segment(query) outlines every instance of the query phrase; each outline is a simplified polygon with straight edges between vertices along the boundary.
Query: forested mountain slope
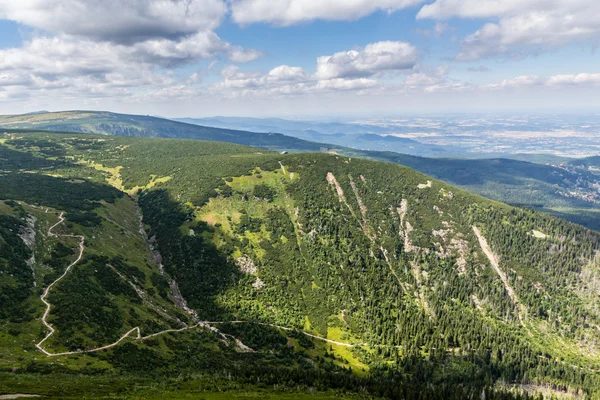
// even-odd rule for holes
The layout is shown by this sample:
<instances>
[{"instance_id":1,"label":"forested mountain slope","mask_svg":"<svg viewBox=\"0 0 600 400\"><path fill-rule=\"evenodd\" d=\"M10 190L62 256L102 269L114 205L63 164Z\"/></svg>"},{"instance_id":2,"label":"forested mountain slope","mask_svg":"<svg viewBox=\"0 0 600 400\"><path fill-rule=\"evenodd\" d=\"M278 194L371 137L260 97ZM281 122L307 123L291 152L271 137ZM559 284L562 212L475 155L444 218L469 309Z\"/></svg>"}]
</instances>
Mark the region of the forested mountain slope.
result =
<instances>
[{"instance_id":1,"label":"forested mountain slope","mask_svg":"<svg viewBox=\"0 0 600 400\"><path fill-rule=\"evenodd\" d=\"M363 152L361 156L398 163L462 188L489 198L518 206L536 209L583 225L591 229L600 230L600 215L598 208L600 201L598 194L600 186L600 172L594 169L594 157L570 161L570 164L549 165L503 158L493 159L453 159L443 158L435 159L388 152Z\"/></svg>"},{"instance_id":2,"label":"forested mountain slope","mask_svg":"<svg viewBox=\"0 0 600 400\"><path fill-rule=\"evenodd\" d=\"M120 114L108 112L84 111L66 111L61 112L0 116L0 127L8 129L12 128L87 133L122 136L175 138L209 140L255 146L273 149L293 149L301 151L319 151L319 144L276 133L258 133L193 125L150 116Z\"/></svg>"},{"instance_id":3,"label":"forested mountain slope","mask_svg":"<svg viewBox=\"0 0 600 400\"><path fill-rule=\"evenodd\" d=\"M333 152L347 156L368 158L402 164L449 183L498 201L537 209L600 231L600 214L597 210L599 202L598 191L600 176L584 168L560 168L546 164L546 159L539 163L507 159L459 159L419 157L393 152L365 151L328 143L317 143L275 133L258 133L193 125L155 117L85 111L69 111L65 112L30 114L10 116L0 116L0 127L11 128L94 133L110 135L201 139L255 146L273 150ZM398 150L402 153L412 153L416 144L414 140ZM391 136L377 140L401 140ZM581 162L590 164L595 159L591 158ZM541 156L531 156L533 160L538 160ZM327 141L325 136L318 141ZM577 159L571 162L579 165Z\"/></svg>"},{"instance_id":4,"label":"forested mountain slope","mask_svg":"<svg viewBox=\"0 0 600 400\"><path fill-rule=\"evenodd\" d=\"M134 381L143 373L168 378L179 376L188 381L260 383L270 390L301 387L392 398L512 398L500 388L523 387L591 398L600 396L599 234L560 219L490 201L398 165L326 154L283 155L253 148L213 142L40 133L11 133L1 136L0 210L4 218L2 236L2 293L11 290L11 303L3 303L0 343L2 369L26 373L85 373L97 379L117 371ZM56 331L42 345L48 357L34 347L50 332L43 323L45 309L49 309L48 321ZM16 374L5 374L2 381L12 390L25 386ZM140 231L136 209L140 207L143 225ZM60 278L45 298L46 288Z\"/></svg>"}]
</instances>

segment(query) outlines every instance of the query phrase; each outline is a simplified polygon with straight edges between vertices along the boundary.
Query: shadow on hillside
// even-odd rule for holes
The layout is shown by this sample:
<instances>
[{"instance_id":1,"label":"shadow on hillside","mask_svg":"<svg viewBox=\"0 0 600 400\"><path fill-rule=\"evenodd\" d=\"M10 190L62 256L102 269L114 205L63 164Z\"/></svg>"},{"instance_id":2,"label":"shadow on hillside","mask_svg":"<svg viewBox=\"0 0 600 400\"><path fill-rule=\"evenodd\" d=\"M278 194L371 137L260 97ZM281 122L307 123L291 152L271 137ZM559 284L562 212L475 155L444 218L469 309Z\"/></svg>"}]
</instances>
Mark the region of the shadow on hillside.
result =
<instances>
[{"instance_id":1,"label":"shadow on hillside","mask_svg":"<svg viewBox=\"0 0 600 400\"><path fill-rule=\"evenodd\" d=\"M178 283L182 295L187 301L189 306L198 312L199 318L203 320L222 320L230 317L229 312L216 304L215 300L217 296L236 284L240 278L240 273L230 260L212 243L200 236L182 234L179 227L192 217L191 210L170 198L166 190L161 189L140 194L139 203L142 210L144 223L150 226L149 237L155 237L166 270Z\"/></svg>"},{"instance_id":2,"label":"shadow on hillside","mask_svg":"<svg viewBox=\"0 0 600 400\"><path fill-rule=\"evenodd\" d=\"M90 211L100 206L100 201L112 203L118 198L122 197L123 193L110 186L82 180L76 182L72 180L33 173L12 172L5 175L0 175L0 200L20 200L32 205L51 207L71 213L75 213L83 211Z\"/></svg>"}]
</instances>

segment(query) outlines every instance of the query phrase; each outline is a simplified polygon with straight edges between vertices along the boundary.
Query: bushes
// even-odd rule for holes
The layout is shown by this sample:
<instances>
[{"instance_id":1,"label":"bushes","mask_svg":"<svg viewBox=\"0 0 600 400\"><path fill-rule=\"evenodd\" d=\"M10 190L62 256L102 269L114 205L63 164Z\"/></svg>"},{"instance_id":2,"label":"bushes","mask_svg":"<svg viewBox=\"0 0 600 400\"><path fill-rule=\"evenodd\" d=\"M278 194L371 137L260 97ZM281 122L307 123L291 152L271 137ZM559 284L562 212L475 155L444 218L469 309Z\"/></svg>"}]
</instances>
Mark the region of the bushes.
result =
<instances>
[{"instance_id":1,"label":"bushes","mask_svg":"<svg viewBox=\"0 0 600 400\"><path fill-rule=\"evenodd\" d=\"M27 247L19 236L19 232L24 225L20 220L12 216L0 215L0 319L9 318L21 321L27 312L22 306L22 302L32 293L33 289L34 279L30 266L27 265L27 261L31 256L31 250Z\"/></svg>"},{"instance_id":2,"label":"bushes","mask_svg":"<svg viewBox=\"0 0 600 400\"><path fill-rule=\"evenodd\" d=\"M88 227L94 227L99 226L102 222L102 218L98 216L95 212L87 211L82 212L77 211L66 214L66 219L71 222L77 223L83 226Z\"/></svg>"},{"instance_id":3,"label":"bushes","mask_svg":"<svg viewBox=\"0 0 600 400\"><path fill-rule=\"evenodd\" d=\"M265 184L259 184L255 186L254 185L253 194L256 198L263 199L269 201L273 201L276 195L277 195L276 191L269 186Z\"/></svg>"}]
</instances>

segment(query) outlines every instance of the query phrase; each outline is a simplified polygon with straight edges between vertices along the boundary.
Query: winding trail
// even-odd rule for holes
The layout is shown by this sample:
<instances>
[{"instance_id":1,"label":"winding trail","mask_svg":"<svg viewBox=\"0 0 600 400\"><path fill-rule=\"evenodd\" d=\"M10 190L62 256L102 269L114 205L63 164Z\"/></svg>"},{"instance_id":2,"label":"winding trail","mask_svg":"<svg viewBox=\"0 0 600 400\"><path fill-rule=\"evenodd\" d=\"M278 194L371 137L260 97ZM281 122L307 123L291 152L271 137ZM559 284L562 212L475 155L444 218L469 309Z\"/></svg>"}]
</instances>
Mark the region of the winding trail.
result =
<instances>
[{"instance_id":1,"label":"winding trail","mask_svg":"<svg viewBox=\"0 0 600 400\"><path fill-rule=\"evenodd\" d=\"M56 331L52 325L47 320L49 314L51 309L51 304L47 299L51 289L69 274L72 268L82 260L85 249L85 237L81 235L59 234L52 232L56 227L64 223L64 211L59 216L59 221L50 227L47 235L52 237L77 238L80 240L78 257L65 270L62 275L50 284L44 291L40 298L42 302L47 306L41 319L43 324L47 327L49 331L45 337L34 346L48 357L53 357L96 352L109 349L115 347L135 333L134 340L147 340L164 334L184 331L197 328L203 328L218 334L226 344L228 339L233 340L238 349L244 352L253 352L254 350L244 344L238 339L230 335L226 335L206 322L195 320L196 324L189 326L185 325L182 329L168 329L145 336L141 336L141 331L139 327L135 327L131 329L123 335L116 341L107 345L91 349L73 351L56 353L51 353L42 347L43 343L49 339ZM131 284L124 276L115 270L119 275L123 279ZM143 298L138 288L134 286L139 296ZM193 311L191 316L196 316ZM171 317L181 322L176 317Z\"/></svg>"},{"instance_id":2,"label":"winding trail","mask_svg":"<svg viewBox=\"0 0 600 400\"><path fill-rule=\"evenodd\" d=\"M43 339L35 345L38 349L48 356L52 356L56 354L49 353L41 345L55 333L55 329L53 327L47 320L51 308L51 304L46 299L52 287L62 280L70 271L75 265L81 261L85 247L84 248L85 237L80 235L56 234L52 232L53 229L64 222L64 211L59 216L59 221L48 229L48 236L55 237L80 238L79 249L79 254L76 260L71 263L65 270L63 274L49 285L44 291L40 299L46 306L46 309L41 319L43 324L47 327L49 331Z\"/></svg>"},{"instance_id":3,"label":"winding trail","mask_svg":"<svg viewBox=\"0 0 600 400\"><path fill-rule=\"evenodd\" d=\"M228 324L226 323L235 324L252 324L271 327L287 331L293 331L297 329L281 326L273 324L256 322L252 321L221 321L219 322L208 322L208 324L216 325L221 324ZM363 347L369 345L366 343L352 344L333 340L322 337L317 335L311 334L301 330L296 330L306 336L307 336L329 343L351 348L354 347Z\"/></svg>"},{"instance_id":4,"label":"winding trail","mask_svg":"<svg viewBox=\"0 0 600 400\"><path fill-rule=\"evenodd\" d=\"M164 334L181 332L197 328L201 328L209 330L220 336L225 343L229 339L233 340L238 349L244 352L253 352L254 350L244 344L238 339L233 336L224 333L212 325L229 323L238 324L246 323L267 326L287 331L293 331L296 329L272 324L249 321L223 321L219 322L197 321L194 325L186 326L180 329L168 329L145 336L141 336L141 331L139 327L135 327L131 329L123 335L116 341L107 345L91 349L70 351L66 352L52 353L41 347L56 331L52 325L47 321L52 305L47 299L51 289L69 274L72 268L82 260L85 249L85 237L81 235L59 234L52 232L56 227L64 223L64 211L59 216L59 221L50 227L48 231L48 236L54 237L75 238L79 238L79 253L75 261L68 265L63 274L49 285L46 288L40 298L42 302L47 306L41 319L43 324L48 328L48 332L46 336L34 346L48 357L54 357L97 352L115 347L134 334L133 340L138 341L142 341L154 338ZM354 344L346 343L333 340L299 330L298 332L318 340L337 345L351 348L368 346L366 343ZM115 270L121 278L131 284L124 276ZM143 298L138 288L134 286L138 295Z\"/></svg>"}]
</instances>

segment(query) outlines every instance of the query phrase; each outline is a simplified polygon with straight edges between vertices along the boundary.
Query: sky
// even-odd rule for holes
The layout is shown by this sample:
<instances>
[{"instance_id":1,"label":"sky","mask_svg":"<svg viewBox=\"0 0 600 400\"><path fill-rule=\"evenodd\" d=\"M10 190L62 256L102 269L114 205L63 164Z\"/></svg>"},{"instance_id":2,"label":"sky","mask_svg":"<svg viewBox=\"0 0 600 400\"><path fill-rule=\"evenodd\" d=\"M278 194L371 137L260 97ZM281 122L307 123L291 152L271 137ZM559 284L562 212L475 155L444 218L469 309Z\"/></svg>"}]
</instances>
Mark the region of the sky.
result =
<instances>
[{"instance_id":1,"label":"sky","mask_svg":"<svg viewBox=\"0 0 600 400\"><path fill-rule=\"evenodd\" d=\"M170 117L237 116L274 117L375 117L466 112L597 112L600 108L600 0L100 0L0 0L0 114L77 109L100 110Z\"/></svg>"}]
</instances>

